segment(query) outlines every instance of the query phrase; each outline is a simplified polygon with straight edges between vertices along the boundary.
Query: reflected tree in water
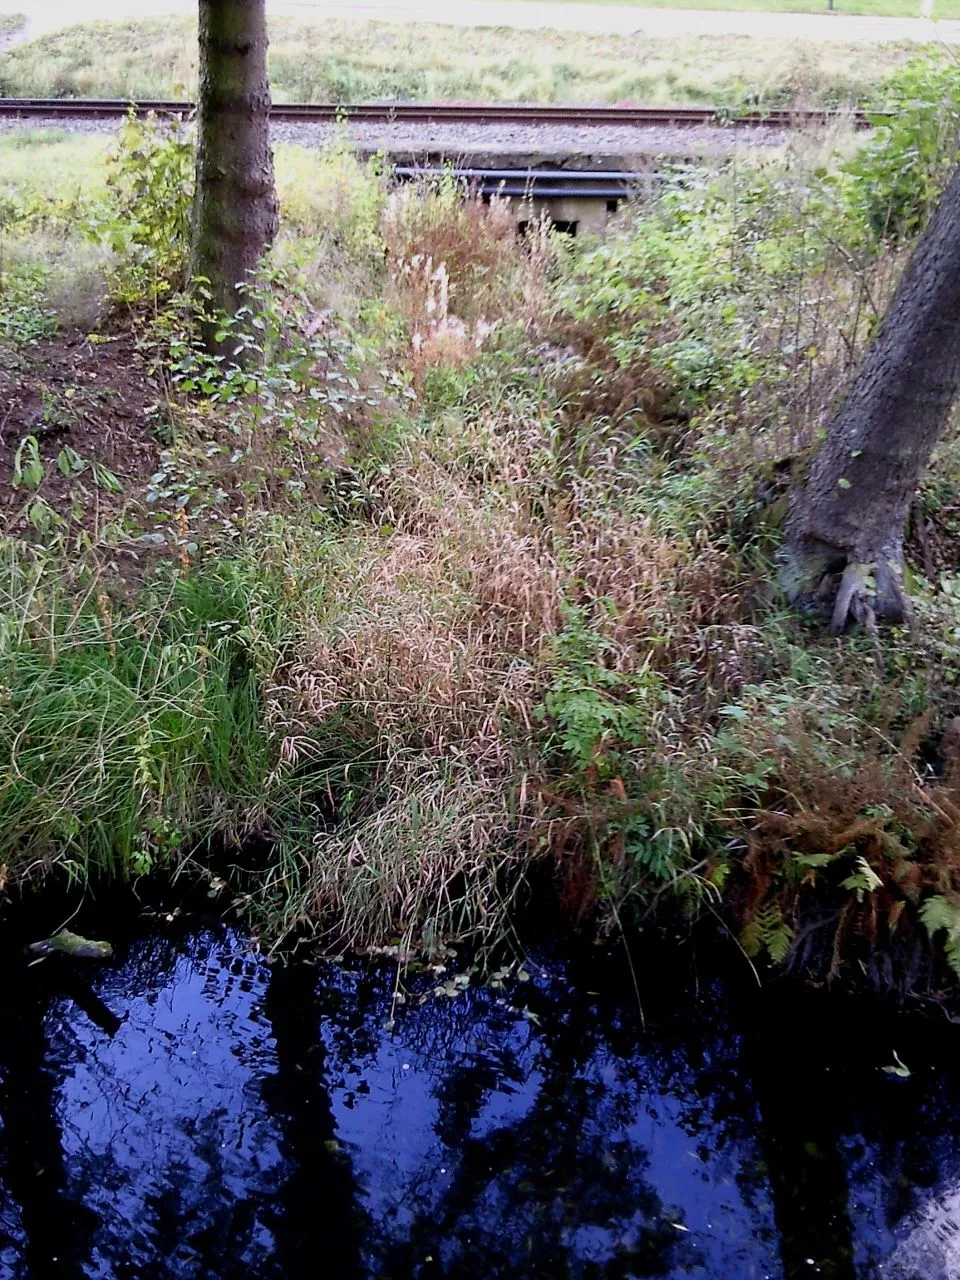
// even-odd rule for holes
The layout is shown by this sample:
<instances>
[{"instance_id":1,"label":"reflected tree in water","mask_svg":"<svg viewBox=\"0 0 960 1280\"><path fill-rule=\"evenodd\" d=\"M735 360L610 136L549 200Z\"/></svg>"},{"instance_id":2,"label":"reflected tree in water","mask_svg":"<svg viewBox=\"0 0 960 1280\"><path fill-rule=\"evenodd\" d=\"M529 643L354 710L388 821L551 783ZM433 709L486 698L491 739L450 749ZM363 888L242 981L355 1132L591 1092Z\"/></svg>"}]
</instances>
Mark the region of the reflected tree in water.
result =
<instances>
[{"instance_id":1,"label":"reflected tree in water","mask_svg":"<svg viewBox=\"0 0 960 1280\"><path fill-rule=\"evenodd\" d=\"M381 1203L371 1227L368 1248L372 1274L392 1276L439 1273L451 1277L475 1276L481 1257L484 1276L651 1276L681 1274L698 1266L698 1245L684 1229L682 1208L664 1203L652 1182L648 1151L628 1132L664 1080L686 1075L690 1135L702 1132L709 1118L690 1081L691 1069L681 1049L638 1047L639 1028L635 1017L620 1026L573 981L569 986L555 979L541 990L524 989L539 1014L527 1019L481 990L450 1003L434 1000L401 1014L398 1032L411 1057L432 1073L434 1159L407 1175L392 1195L403 1207L403 1223ZM728 1096L730 1140L749 1150L753 1137L749 1110ZM346 998L342 989L338 1001L337 1055L356 1063L363 1050L342 1040ZM376 995L363 980L368 1026L373 1003L384 1021L392 1012L386 985ZM523 1101L506 1116L497 1104L492 1119L486 1109L511 1095ZM376 1043L367 1046L367 1069L376 1074ZM729 1074L729 1059L710 1063L705 1070ZM720 1040L703 1037L715 1055ZM759 1160L745 1162L759 1179Z\"/></svg>"},{"instance_id":2,"label":"reflected tree in water","mask_svg":"<svg viewBox=\"0 0 960 1280\"><path fill-rule=\"evenodd\" d=\"M94 1237L100 1218L70 1193L57 1108L57 1072L49 1057L49 1039L46 1019L59 979L66 979L88 1010L96 1010L100 1002L58 964L27 967L11 958L0 1002L0 1115L3 1127L2 1188L14 1203L4 1207L7 1214L16 1206L21 1238L18 1244L23 1278L56 1275L64 1280L85 1276ZM108 1012L104 1008L102 1017L110 1025Z\"/></svg>"},{"instance_id":3,"label":"reflected tree in water","mask_svg":"<svg viewBox=\"0 0 960 1280\"><path fill-rule=\"evenodd\" d=\"M275 1204L273 1228L277 1243L277 1259L285 1278L316 1280L319 1265L338 1280L361 1278L360 1249L362 1218L348 1156L339 1149L327 1085L325 1052L320 1033L320 1006L316 967L301 963L277 966L272 973L264 1009L272 1029L277 1059L276 1074L263 1085L264 1100L276 1117L290 1167Z\"/></svg>"}]
</instances>

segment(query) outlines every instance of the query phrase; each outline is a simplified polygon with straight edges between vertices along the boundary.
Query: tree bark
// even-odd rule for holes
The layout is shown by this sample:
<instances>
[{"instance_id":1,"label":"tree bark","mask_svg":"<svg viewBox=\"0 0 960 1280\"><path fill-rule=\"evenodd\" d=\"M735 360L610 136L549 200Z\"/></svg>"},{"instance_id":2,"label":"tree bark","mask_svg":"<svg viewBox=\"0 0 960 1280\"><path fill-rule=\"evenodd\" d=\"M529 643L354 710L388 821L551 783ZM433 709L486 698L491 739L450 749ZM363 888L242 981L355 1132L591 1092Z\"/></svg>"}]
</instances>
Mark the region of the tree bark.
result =
<instances>
[{"instance_id":1,"label":"tree bark","mask_svg":"<svg viewBox=\"0 0 960 1280\"><path fill-rule=\"evenodd\" d=\"M912 255L878 333L867 352L851 388L834 415L802 490L795 494L787 526L782 581L791 600L834 600L832 630L842 630L850 616L870 626L877 615L900 620L910 612L903 588L903 542L907 516L920 479L960 390L960 173L958 169Z\"/></svg>"},{"instance_id":2,"label":"tree bark","mask_svg":"<svg viewBox=\"0 0 960 1280\"><path fill-rule=\"evenodd\" d=\"M198 147L192 233L191 279L205 278L210 295L209 310L234 314L243 301L237 286L248 281L278 228L278 205L269 135L270 91L266 65L267 43L265 0L199 0L200 87L198 101ZM208 346L215 346L213 334L218 326L212 323L206 337Z\"/></svg>"}]
</instances>

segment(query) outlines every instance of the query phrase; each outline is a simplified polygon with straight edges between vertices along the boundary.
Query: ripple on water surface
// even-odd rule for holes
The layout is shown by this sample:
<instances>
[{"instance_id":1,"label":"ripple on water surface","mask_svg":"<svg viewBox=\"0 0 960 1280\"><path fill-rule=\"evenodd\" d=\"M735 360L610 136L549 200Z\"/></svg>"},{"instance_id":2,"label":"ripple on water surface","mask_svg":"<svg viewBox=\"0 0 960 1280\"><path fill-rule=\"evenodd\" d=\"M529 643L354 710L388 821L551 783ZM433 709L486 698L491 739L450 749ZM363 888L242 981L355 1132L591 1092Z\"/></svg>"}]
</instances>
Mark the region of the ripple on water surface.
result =
<instances>
[{"instance_id":1,"label":"ripple on water surface","mask_svg":"<svg viewBox=\"0 0 960 1280\"><path fill-rule=\"evenodd\" d=\"M23 971L0 996L0 1277L405 1277L698 1277L702 1280L793 1280L794 1276L934 1280L958 1275L956 1204L960 1189L960 1073L944 1060L942 1034L889 1045L890 1022L851 1006L731 999L719 984L698 996L651 981L642 1019L635 994L616 980L617 962L532 958L524 982L394 1006L395 970L371 965L268 966L238 933L225 929L143 935L109 966L83 968L60 959ZM909 1080L882 1072L895 1047L913 1068Z\"/></svg>"}]
</instances>

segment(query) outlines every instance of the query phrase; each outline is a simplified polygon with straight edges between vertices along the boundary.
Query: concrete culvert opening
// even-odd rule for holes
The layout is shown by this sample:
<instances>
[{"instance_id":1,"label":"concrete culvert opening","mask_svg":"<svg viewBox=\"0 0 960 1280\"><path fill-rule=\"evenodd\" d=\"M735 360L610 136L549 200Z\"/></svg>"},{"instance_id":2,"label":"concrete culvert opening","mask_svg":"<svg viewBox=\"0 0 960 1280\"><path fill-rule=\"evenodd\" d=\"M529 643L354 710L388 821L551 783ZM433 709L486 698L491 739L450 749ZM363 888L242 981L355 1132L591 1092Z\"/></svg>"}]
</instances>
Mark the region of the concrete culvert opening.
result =
<instances>
[{"instance_id":1,"label":"concrete culvert opening","mask_svg":"<svg viewBox=\"0 0 960 1280\"><path fill-rule=\"evenodd\" d=\"M578 220L559 219L551 218L547 215L553 229L563 234L567 234L573 237L577 235L579 223ZM520 220L517 225L519 234L522 237L527 235L531 224L529 220Z\"/></svg>"}]
</instances>

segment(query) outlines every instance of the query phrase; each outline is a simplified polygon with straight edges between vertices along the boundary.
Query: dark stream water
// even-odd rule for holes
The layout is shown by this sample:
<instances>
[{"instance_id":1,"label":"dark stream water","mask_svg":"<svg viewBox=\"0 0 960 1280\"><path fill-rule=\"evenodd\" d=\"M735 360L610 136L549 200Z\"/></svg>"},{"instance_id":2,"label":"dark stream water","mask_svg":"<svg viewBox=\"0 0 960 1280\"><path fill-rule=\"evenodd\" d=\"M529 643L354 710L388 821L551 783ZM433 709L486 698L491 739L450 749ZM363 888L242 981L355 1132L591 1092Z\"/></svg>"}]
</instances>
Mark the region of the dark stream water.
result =
<instances>
[{"instance_id":1,"label":"dark stream water","mask_svg":"<svg viewBox=\"0 0 960 1280\"><path fill-rule=\"evenodd\" d=\"M418 979L406 1005L393 1005L396 970L388 964L269 966L236 930L155 922L125 944L109 964L52 959L31 967L11 959L0 997L0 1276L129 1278L464 1277L693 1277L705 1280L890 1277L941 1280L960 1274L955 1215L960 1203L960 1029L944 1018L907 1022L868 1003L675 976L670 953L638 965L639 1000L620 955L532 953L525 962L529 980L417 1001L447 975ZM895 1050L909 1068L909 1079L886 1074Z\"/></svg>"}]
</instances>

